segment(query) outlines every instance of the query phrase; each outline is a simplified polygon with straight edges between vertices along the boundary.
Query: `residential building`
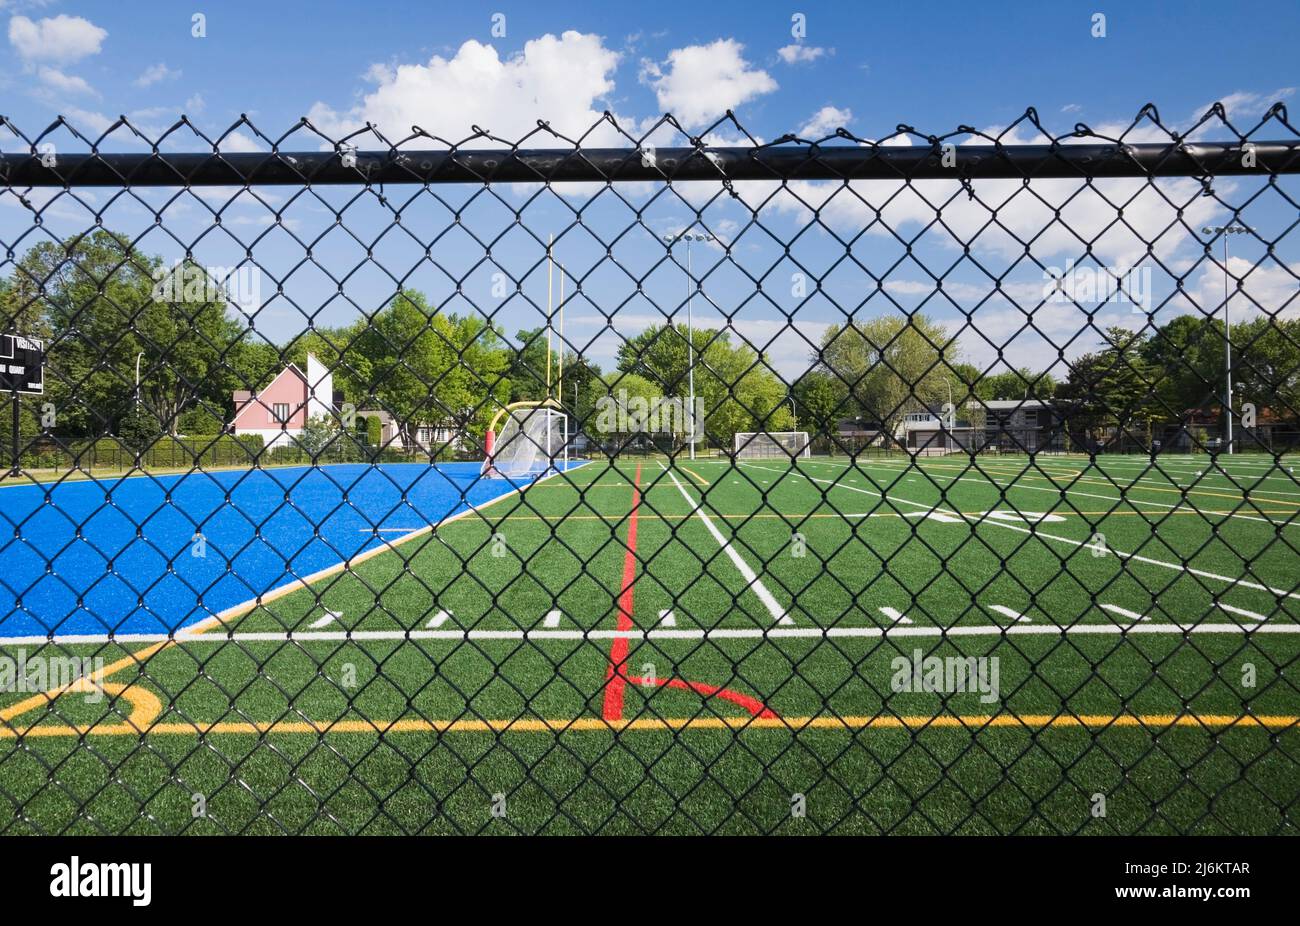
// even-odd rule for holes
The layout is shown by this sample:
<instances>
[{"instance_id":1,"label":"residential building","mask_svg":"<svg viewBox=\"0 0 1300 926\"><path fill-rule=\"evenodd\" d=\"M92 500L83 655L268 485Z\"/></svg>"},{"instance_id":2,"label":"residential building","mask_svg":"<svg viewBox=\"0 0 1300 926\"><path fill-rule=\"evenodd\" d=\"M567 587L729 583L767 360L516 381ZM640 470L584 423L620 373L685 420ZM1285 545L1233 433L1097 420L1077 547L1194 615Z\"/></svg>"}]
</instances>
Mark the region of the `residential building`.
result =
<instances>
[{"instance_id":1,"label":"residential building","mask_svg":"<svg viewBox=\"0 0 1300 926\"><path fill-rule=\"evenodd\" d=\"M333 391L332 372L313 355L308 354L305 372L292 362L283 368L267 386L255 392L240 390L233 392L234 417L227 429L236 436L261 435L266 448L288 445L301 435L309 419L321 417L335 420L343 397Z\"/></svg>"}]
</instances>

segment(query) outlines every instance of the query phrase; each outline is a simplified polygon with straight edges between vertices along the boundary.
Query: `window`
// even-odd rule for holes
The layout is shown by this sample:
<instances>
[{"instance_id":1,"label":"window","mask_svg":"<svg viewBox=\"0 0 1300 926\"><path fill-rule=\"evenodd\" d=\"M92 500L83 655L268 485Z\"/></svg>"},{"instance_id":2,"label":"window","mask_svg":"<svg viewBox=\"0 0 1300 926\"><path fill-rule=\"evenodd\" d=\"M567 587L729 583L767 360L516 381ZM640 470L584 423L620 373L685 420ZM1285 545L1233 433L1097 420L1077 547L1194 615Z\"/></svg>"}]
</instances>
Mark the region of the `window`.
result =
<instances>
[{"instance_id":1,"label":"window","mask_svg":"<svg viewBox=\"0 0 1300 926\"><path fill-rule=\"evenodd\" d=\"M272 407L272 412L271 419L273 423L285 423L289 420L290 414L290 407L288 403L274 403Z\"/></svg>"}]
</instances>

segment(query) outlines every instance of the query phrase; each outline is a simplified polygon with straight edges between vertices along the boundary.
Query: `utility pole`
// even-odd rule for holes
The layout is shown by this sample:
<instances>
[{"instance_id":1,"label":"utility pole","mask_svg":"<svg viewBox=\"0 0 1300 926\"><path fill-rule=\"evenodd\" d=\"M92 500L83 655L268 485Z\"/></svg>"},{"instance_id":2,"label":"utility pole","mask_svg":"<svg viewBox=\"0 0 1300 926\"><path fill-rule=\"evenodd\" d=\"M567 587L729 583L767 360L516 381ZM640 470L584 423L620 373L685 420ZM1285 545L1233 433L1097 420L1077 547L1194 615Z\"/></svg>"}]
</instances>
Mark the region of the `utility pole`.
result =
<instances>
[{"instance_id":1,"label":"utility pole","mask_svg":"<svg viewBox=\"0 0 1300 926\"><path fill-rule=\"evenodd\" d=\"M696 454L697 425L695 411L693 327L693 295L695 287L692 270L691 255L691 245L693 241L705 242L714 240L712 235L683 233L678 235L666 235L662 238L670 246L678 240L685 240L687 255L688 295L687 305L688 311L688 405L687 420L689 424L688 440L689 444L689 458L694 462Z\"/></svg>"},{"instance_id":2,"label":"utility pole","mask_svg":"<svg viewBox=\"0 0 1300 926\"><path fill-rule=\"evenodd\" d=\"M1228 235L1253 233L1253 228L1237 224L1222 226L1206 226L1201 231L1207 235L1219 234L1223 236L1224 260L1224 270L1225 378L1224 407L1226 422L1226 437L1229 456L1234 453L1232 388L1232 364L1229 309L1230 293L1228 279L1229 269Z\"/></svg>"}]
</instances>

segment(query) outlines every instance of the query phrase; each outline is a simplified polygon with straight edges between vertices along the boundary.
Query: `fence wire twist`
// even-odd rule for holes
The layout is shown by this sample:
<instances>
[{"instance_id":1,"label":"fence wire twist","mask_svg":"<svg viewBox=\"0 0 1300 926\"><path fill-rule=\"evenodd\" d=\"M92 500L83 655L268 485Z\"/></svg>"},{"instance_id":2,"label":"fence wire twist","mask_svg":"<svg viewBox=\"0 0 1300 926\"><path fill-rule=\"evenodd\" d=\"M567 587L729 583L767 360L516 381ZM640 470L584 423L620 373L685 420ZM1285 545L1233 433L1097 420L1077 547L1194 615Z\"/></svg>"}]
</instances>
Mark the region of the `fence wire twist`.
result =
<instances>
[{"instance_id":1,"label":"fence wire twist","mask_svg":"<svg viewBox=\"0 0 1300 926\"><path fill-rule=\"evenodd\" d=\"M573 138L542 122L524 138L384 136L375 126L330 139L305 120L274 138L245 118L214 139L186 119L150 138L124 118L93 139L62 119L34 136L0 116L0 371L13 408L0 493L0 832L36 832L1293 832L1300 779L1295 445L1300 438L1299 139L1280 103L1250 126L1234 126L1218 106L1178 133L1149 105L1122 129L1051 136L1032 109L997 135L964 126L944 135L756 139L731 114L697 136L668 116L636 136L608 116Z\"/></svg>"}]
</instances>

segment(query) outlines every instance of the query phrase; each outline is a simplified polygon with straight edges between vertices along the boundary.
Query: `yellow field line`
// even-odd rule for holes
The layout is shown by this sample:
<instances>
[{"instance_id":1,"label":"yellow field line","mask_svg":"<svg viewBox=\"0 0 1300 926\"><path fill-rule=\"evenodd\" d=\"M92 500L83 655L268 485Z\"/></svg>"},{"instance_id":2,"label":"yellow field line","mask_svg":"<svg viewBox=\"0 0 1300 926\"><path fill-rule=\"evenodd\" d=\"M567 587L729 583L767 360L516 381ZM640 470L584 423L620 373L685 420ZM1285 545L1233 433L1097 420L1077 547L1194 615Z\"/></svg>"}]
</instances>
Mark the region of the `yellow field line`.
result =
<instances>
[{"instance_id":1,"label":"yellow field line","mask_svg":"<svg viewBox=\"0 0 1300 926\"><path fill-rule=\"evenodd\" d=\"M450 516L435 524L426 526L344 561L288 583L243 603L206 618L187 628L189 633L203 633L218 627L228 630L229 624L257 608L343 571L348 571L374 557L413 540L430 534L435 530L483 510L518 494L524 487L519 487L485 503ZM96 683L122 670L141 663L159 651L176 644L173 639L147 646L93 673L87 680ZM34 695L0 711L0 722L6 722L47 703L83 681L79 680L72 684L59 686ZM9 732L0 727L0 737Z\"/></svg>"},{"instance_id":2,"label":"yellow field line","mask_svg":"<svg viewBox=\"0 0 1300 926\"><path fill-rule=\"evenodd\" d=\"M838 716L830 715L778 718L700 716L680 718L645 717L613 722L595 716L566 719L516 718L496 720L447 720L405 719L390 721L342 720L329 722L285 721L254 722L226 721L207 723L172 722L138 725L129 721L90 725L35 725L24 728L0 728L0 738L226 734L249 735L281 734L430 733L546 733L579 732L779 729L794 732L807 729L854 730L875 729L962 729L976 731L984 728L1051 729L1154 728L1188 727L1220 730L1226 728L1287 729L1300 726L1300 717L1284 715L1126 714L1114 715L997 715Z\"/></svg>"},{"instance_id":3,"label":"yellow field line","mask_svg":"<svg viewBox=\"0 0 1300 926\"><path fill-rule=\"evenodd\" d=\"M679 468L691 476L704 486L708 486L712 484L707 480L691 469L685 466L679 464L677 468Z\"/></svg>"},{"instance_id":4,"label":"yellow field line","mask_svg":"<svg viewBox=\"0 0 1300 926\"><path fill-rule=\"evenodd\" d=\"M91 684L107 689L102 683L105 678L132 666L137 666L158 651L172 645L175 641L164 641L150 645L96 671L86 678L33 695L0 711L0 721L6 722L39 707L52 703L55 698L69 690L84 690L84 685ZM0 728L0 737L11 731L4 728Z\"/></svg>"}]
</instances>

